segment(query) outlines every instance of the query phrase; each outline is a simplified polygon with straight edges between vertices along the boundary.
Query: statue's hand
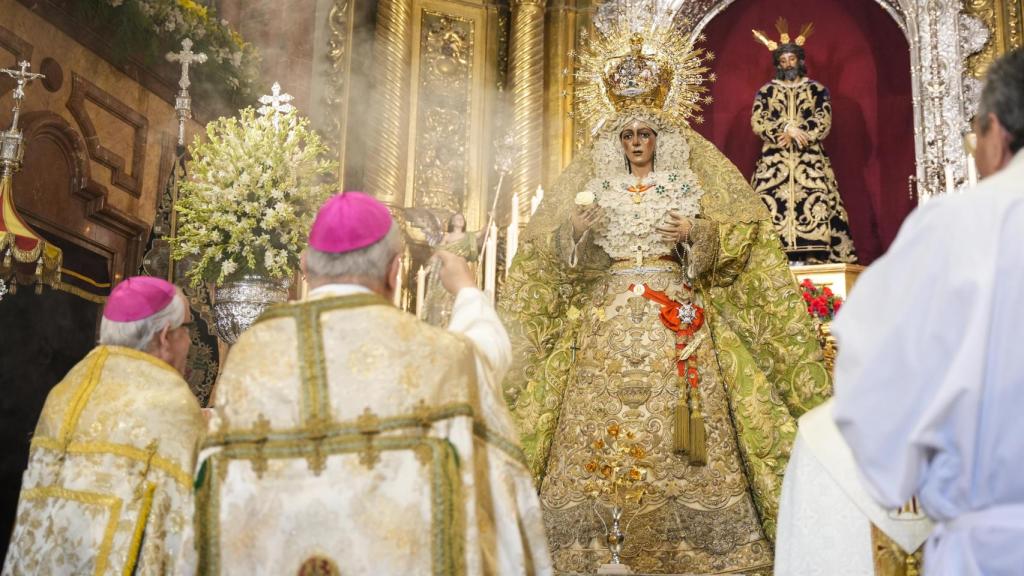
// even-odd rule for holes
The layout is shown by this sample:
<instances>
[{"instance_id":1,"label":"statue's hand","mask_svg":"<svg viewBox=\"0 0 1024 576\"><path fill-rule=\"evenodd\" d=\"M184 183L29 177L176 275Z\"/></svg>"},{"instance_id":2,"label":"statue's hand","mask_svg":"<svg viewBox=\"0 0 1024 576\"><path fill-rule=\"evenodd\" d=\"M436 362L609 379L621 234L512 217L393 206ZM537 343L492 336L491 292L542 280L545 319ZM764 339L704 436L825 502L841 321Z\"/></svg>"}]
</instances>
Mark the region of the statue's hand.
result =
<instances>
[{"instance_id":1,"label":"statue's hand","mask_svg":"<svg viewBox=\"0 0 1024 576\"><path fill-rule=\"evenodd\" d=\"M588 206L576 206L570 216L570 221L573 228L573 236L574 240L579 240L585 232L602 219L604 215L604 209L595 203Z\"/></svg>"},{"instance_id":2,"label":"statue's hand","mask_svg":"<svg viewBox=\"0 0 1024 576\"><path fill-rule=\"evenodd\" d=\"M802 148L806 147L810 141L810 137L807 132L799 129L795 129L796 133L795 132L794 138L797 142L799 147Z\"/></svg>"},{"instance_id":3,"label":"statue's hand","mask_svg":"<svg viewBox=\"0 0 1024 576\"><path fill-rule=\"evenodd\" d=\"M693 226L693 220L674 211L669 211L664 222L654 228L659 233L663 240L673 245L677 243L687 243Z\"/></svg>"},{"instance_id":4,"label":"statue's hand","mask_svg":"<svg viewBox=\"0 0 1024 576\"><path fill-rule=\"evenodd\" d=\"M790 142L795 142L799 148L803 148L807 146L810 141L810 137L807 132L795 126L789 125L782 136L785 141L784 145L788 146Z\"/></svg>"}]
</instances>

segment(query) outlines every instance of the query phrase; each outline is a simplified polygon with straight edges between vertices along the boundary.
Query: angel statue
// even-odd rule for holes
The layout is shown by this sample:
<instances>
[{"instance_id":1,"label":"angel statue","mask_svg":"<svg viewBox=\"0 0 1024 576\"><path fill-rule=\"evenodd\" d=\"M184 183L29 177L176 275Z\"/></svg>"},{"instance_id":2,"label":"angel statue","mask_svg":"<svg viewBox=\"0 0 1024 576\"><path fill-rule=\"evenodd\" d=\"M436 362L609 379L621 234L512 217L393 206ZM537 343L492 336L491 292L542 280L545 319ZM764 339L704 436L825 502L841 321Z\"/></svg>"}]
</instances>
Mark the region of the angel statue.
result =
<instances>
[{"instance_id":1,"label":"angel statue","mask_svg":"<svg viewBox=\"0 0 1024 576\"><path fill-rule=\"evenodd\" d=\"M591 572L610 559L607 514L595 502L596 487L625 471L646 488L626 505L621 560L638 573L771 573L772 546L782 478L800 415L824 401L832 390L819 344L767 210L739 171L720 151L688 126L704 101L707 55L651 1L603 4L590 45L577 56L576 119L592 129L588 141L557 181L527 226L499 304L513 341L514 365L505 382L505 396L520 426L525 454L537 481L557 572ZM628 432L640 470L620 471L596 457L608 435Z\"/></svg>"},{"instance_id":2,"label":"angel statue","mask_svg":"<svg viewBox=\"0 0 1024 576\"><path fill-rule=\"evenodd\" d=\"M438 278L439 261L429 259L435 250L446 250L464 258L472 265L478 261L483 238L483 234L475 231L468 231L465 216L460 212L454 212L448 217L446 226L441 226L441 219L433 211L422 208L405 208L404 213L406 235L414 245L427 248L424 258L429 262L430 269L425 289L423 319L432 325L446 327L450 318L454 297L444 289Z\"/></svg>"}]
</instances>

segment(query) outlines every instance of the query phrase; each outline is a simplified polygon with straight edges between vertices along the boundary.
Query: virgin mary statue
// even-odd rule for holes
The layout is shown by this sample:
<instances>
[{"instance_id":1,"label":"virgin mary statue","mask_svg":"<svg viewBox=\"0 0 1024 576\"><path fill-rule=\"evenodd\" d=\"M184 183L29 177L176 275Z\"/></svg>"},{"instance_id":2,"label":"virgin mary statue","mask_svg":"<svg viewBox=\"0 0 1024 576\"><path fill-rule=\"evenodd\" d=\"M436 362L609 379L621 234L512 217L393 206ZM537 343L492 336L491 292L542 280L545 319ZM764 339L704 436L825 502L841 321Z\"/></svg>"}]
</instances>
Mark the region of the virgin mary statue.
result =
<instances>
[{"instance_id":1,"label":"virgin mary statue","mask_svg":"<svg viewBox=\"0 0 1024 576\"><path fill-rule=\"evenodd\" d=\"M506 397L520 426L524 449L537 481L557 572L591 572L611 559L617 540L612 517L621 517L621 561L642 573L769 573L781 480L796 431L796 418L826 399L831 386L810 316L793 280L767 210L735 166L687 124L702 102L705 55L665 17L638 17L636 2L599 13L597 32L580 58L576 79L577 119L594 126L590 139L557 182L526 229L500 305L512 336L516 363L505 384Z\"/></svg>"}]
</instances>

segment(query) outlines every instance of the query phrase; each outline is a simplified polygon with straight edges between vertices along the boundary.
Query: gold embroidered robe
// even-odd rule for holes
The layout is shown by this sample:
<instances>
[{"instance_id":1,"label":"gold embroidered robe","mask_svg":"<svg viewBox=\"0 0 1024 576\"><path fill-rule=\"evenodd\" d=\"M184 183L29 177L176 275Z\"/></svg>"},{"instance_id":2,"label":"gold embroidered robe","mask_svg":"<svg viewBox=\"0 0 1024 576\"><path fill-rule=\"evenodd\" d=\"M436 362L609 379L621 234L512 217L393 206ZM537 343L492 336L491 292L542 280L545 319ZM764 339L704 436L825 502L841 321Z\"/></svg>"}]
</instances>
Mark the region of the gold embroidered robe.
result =
<instances>
[{"instance_id":1,"label":"gold embroidered robe","mask_svg":"<svg viewBox=\"0 0 1024 576\"><path fill-rule=\"evenodd\" d=\"M671 411L679 395L671 359L675 344L657 320L658 307L625 294L628 284L643 281L660 290L681 287L677 264L669 273L657 269L673 263L646 262L641 273L625 271L600 247L582 251L576 268L565 265L564 223L577 193L594 177L593 159L584 152L566 170L527 229L500 305L512 338L515 367L507 377L504 391L522 432L523 446L542 491L545 510L558 509L550 535L557 569L590 570L609 555L594 542L604 528L584 505L583 442L595 431L639 414L655 464L653 482L666 492L627 529L623 561L647 572L771 571L771 553L782 477L796 433L796 418L826 399L832 389L814 331L765 208L738 171L714 146L688 128L683 130L689 145L689 166L703 192L693 209L699 219L692 250L693 298L706 310L705 339L697 351L708 436L708 466L694 467L671 453ZM634 226L646 230L656 223L641 216ZM546 493L552 472L560 492Z\"/></svg>"},{"instance_id":2,"label":"gold embroidered robe","mask_svg":"<svg viewBox=\"0 0 1024 576\"><path fill-rule=\"evenodd\" d=\"M855 262L856 256L849 230L848 217L841 198L831 164L822 144L830 131L832 119L831 103L828 91L821 83L806 79L792 86L775 79L761 88L754 101L751 121L753 130L764 143L750 183L768 207L772 220L790 260L806 263ZM808 145L801 147L794 143L784 147L779 140L788 124L805 131L809 138Z\"/></svg>"},{"instance_id":3,"label":"gold embroidered robe","mask_svg":"<svg viewBox=\"0 0 1024 576\"><path fill-rule=\"evenodd\" d=\"M357 574L550 574L550 565L537 496L497 383L508 364L508 339L482 291L466 288L456 299L452 322L460 333L429 326L371 293L316 294L317 298L272 309L238 339L229 356L216 391L216 412L199 466L200 568L207 574ZM482 348L489 345L502 348L502 353Z\"/></svg>"},{"instance_id":4,"label":"gold embroidered robe","mask_svg":"<svg viewBox=\"0 0 1024 576\"><path fill-rule=\"evenodd\" d=\"M49 393L32 440L28 467L24 475L15 528L2 574L95 575L194 573L196 557L192 543L193 515L193 464L204 425L197 400L177 370L147 353L115 346L97 346Z\"/></svg>"}]
</instances>

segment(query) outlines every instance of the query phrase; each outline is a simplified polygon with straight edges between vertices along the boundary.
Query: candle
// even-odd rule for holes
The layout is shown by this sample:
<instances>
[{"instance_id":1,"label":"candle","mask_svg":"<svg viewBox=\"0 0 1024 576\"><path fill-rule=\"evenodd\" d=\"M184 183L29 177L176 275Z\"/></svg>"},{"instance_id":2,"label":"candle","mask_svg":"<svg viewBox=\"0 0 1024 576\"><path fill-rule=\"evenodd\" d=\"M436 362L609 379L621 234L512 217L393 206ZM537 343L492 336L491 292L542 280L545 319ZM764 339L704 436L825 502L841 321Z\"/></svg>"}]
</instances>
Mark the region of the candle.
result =
<instances>
[{"instance_id":1,"label":"candle","mask_svg":"<svg viewBox=\"0 0 1024 576\"><path fill-rule=\"evenodd\" d=\"M497 262L496 258L497 248L497 236L498 232L496 224L492 222L487 234L487 240L485 248L485 268L484 291L488 293L493 304L495 299L496 283L496 272Z\"/></svg>"},{"instance_id":2,"label":"candle","mask_svg":"<svg viewBox=\"0 0 1024 576\"><path fill-rule=\"evenodd\" d=\"M394 306L400 309L402 308L402 296L404 269L404 258L400 258L399 263L399 267L395 287L394 286L393 302Z\"/></svg>"},{"instance_id":3,"label":"candle","mask_svg":"<svg viewBox=\"0 0 1024 576\"><path fill-rule=\"evenodd\" d=\"M423 308L424 304L426 284L427 271L425 267L421 265L421 266L417 273L416 311L417 318L422 319L424 312Z\"/></svg>"},{"instance_id":4,"label":"candle","mask_svg":"<svg viewBox=\"0 0 1024 576\"><path fill-rule=\"evenodd\" d=\"M507 229L505 252L505 266L504 275L507 279L509 269L517 252L518 244L519 218L520 203L518 195L512 195L511 216L510 223Z\"/></svg>"},{"instance_id":5,"label":"candle","mask_svg":"<svg viewBox=\"0 0 1024 576\"><path fill-rule=\"evenodd\" d=\"M945 184L945 189L947 194L951 194L954 190L953 179L953 170L952 166L947 164L944 168Z\"/></svg>"},{"instance_id":6,"label":"candle","mask_svg":"<svg viewBox=\"0 0 1024 576\"><path fill-rule=\"evenodd\" d=\"M971 187L977 186L978 181L977 168L975 160L973 154L967 154L967 166L968 182Z\"/></svg>"},{"instance_id":7,"label":"candle","mask_svg":"<svg viewBox=\"0 0 1024 576\"><path fill-rule=\"evenodd\" d=\"M544 197L544 191L542 187L538 186L535 194L531 200L531 213L530 211L531 218L537 210Z\"/></svg>"}]
</instances>

